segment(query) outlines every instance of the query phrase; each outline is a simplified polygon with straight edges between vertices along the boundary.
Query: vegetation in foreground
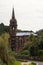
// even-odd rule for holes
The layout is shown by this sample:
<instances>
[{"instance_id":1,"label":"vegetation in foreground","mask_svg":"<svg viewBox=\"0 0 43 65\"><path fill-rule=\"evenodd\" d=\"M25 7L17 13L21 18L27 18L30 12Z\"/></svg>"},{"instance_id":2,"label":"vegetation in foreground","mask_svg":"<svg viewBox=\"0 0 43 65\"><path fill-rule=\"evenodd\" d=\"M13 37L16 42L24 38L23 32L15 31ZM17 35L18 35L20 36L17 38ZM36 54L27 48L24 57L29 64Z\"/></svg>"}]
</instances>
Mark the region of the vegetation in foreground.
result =
<instances>
[{"instance_id":1,"label":"vegetation in foreground","mask_svg":"<svg viewBox=\"0 0 43 65\"><path fill-rule=\"evenodd\" d=\"M5 33L1 35L0 38L0 63L2 63L6 65L14 65L15 58L12 51L11 51L8 40L9 36L7 33Z\"/></svg>"},{"instance_id":2,"label":"vegetation in foreground","mask_svg":"<svg viewBox=\"0 0 43 65\"><path fill-rule=\"evenodd\" d=\"M15 52L11 51L8 40L9 39L9 35L6 33L5 33L1 35L0 38L0 64L3 65L21 65L20 62L21 61L16 61L15 56Z\"/></svg>"},{"instance_id":3,"label":"vegetation in foreground","mask_svg":"<svg viewBox=\"0 0 43 65\"><path fill-rule=\"evenodd\" d=\"M15 60L14 65L21 65L21 62L20 61L16 61Z\"/></svg>"}]
</instances>

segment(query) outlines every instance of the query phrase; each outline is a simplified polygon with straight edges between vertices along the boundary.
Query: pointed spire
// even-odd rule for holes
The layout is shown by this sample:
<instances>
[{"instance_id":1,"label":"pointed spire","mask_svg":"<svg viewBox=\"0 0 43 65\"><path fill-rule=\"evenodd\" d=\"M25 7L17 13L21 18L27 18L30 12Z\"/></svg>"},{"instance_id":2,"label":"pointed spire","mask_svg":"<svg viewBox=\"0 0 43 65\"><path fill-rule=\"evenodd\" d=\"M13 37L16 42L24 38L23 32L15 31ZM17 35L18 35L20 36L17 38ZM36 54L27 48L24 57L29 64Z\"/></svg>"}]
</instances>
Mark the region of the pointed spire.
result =
<instances>
[{"instance_id":1,"label":"pointed spire","mask_svg":"<svg viewBox=\"0 0 43 65\"><path fill-rule=\"evenodd\" d=\"M15 16L14 13L14 9L13 7L12 13L12 17L14 20Z\"/></svg>"}]
</instances>

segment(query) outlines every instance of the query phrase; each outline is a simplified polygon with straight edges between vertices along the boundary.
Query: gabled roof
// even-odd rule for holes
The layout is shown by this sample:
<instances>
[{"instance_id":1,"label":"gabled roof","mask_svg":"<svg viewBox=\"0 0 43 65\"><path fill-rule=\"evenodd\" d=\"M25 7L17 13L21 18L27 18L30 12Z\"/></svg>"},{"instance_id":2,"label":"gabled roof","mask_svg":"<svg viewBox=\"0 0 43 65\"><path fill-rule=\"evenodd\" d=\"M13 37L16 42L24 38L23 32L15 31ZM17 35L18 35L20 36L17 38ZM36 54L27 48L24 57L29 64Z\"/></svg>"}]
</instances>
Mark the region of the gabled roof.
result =
<instances>
[{"instance_id":1,"label":"gabled roof","mask_svg":"<svg viewBox=\"0 0 43 65\"><path fill-rule=\"evenodd\" d=\"M16 36L28 36L32 34L36 36L38 35L33 32L18 32L17 31Z\"/></svg>"}]
</instances>

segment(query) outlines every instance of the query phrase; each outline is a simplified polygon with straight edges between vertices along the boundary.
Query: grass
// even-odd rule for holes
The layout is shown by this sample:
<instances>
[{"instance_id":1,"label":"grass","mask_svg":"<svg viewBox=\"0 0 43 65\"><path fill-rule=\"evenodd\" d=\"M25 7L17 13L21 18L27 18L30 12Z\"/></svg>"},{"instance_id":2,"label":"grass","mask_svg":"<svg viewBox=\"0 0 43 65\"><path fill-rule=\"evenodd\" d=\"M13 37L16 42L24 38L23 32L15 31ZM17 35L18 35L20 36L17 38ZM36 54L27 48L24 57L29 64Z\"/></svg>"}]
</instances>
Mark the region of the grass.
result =
<instances>
[{"instance_id":1,"label":"grass","mask_svg":"<svg viewBox=\"0 0 43 65\"><path fill-rule=\"evenodd\" d=\"M14 65L21 65L21 62L20 61L16 61L15 60Z\"/></svg>"}]
</instances>

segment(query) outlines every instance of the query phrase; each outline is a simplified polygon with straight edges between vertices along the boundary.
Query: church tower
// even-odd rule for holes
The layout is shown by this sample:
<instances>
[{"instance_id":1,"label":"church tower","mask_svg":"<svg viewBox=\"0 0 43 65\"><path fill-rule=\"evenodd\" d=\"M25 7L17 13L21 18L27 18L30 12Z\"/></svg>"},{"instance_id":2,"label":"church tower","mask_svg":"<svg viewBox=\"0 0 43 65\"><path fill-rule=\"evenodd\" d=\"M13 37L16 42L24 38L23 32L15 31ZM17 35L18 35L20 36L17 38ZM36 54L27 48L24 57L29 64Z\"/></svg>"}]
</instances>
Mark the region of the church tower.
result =
<instances>
[{"instance_id":1,"label":"church tower","mask_svg":"<svg viewBox=\"0 0 43 65\"><path fill-rule=\"evenodd\" d=\"M10 37L10 42L11 48L12 50L16 50L16 38L17 26L17 22L15 18L14 8L13 7L12 13L12 17L10 21L10 33L9 31Z\"/></svg>"}]
</instances>

